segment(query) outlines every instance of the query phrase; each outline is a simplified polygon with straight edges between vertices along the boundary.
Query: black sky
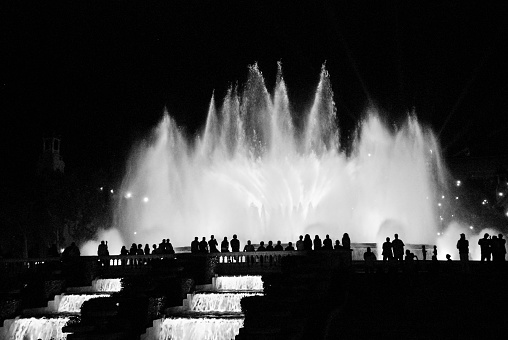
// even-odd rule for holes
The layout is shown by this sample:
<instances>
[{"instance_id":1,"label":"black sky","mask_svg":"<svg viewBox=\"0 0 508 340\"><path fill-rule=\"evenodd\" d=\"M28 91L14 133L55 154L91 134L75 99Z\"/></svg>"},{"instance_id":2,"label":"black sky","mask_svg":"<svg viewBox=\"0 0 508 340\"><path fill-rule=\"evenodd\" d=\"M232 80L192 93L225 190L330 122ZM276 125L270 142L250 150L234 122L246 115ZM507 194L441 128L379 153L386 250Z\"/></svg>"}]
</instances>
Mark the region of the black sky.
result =
<instances>
[{"instance_id":1,"label":"black sky","mask_svg":"<svg viewBox=\"0 0 508 340\"><path fill-rule=\"evenodd\" d=\"M63 138L62 152L68 169L90 166L119 169L133 141L142 136L160 119L164 107L192 134L204 125L208 105L213 91L219 99L231 83L244 83L248 65L258 62L270 90L275 80L277 61L281 60L291 103L298 112L310 104L323 61L330 72L340 124L344 135L351 131L370 103L377 105L390 121L396 122L414 107L421 121L431 126L439 136L449 158L468 148L474 156L507 154L508 120L506 114L508 91L507 15L506 6L484 1L458 1L310 1L301 4L295 1L169 1L150 2L112 1L31 2L7 1L0 4L2 59L1 67L2 153L5 167L13 172L33 166L41 146L41 136L55 133Z\"/></svg>"}]
</instances>

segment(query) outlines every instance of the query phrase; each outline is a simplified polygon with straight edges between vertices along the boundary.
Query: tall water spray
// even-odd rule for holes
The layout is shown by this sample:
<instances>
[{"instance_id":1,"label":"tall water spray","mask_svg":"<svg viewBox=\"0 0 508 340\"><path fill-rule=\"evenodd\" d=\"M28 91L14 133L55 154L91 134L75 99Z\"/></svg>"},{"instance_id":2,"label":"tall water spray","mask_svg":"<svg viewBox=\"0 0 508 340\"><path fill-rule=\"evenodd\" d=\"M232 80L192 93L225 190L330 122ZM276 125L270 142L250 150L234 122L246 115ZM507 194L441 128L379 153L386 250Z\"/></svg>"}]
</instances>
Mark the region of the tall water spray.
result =
<instances>
[{"instance_id":1,"label":"tall water spray","mask_svg":"<svg viewBox=\"0 0 508 340\"><path fill-rule=\"evenodd\" d=\"M150 140L141 142L131 155L121 189L121 197L116 213L116 222L127 243L153 243L168 237L175 246L187 246L193 238L213 235L220 240L236 233L243 242L249 239L255 243L270 240L295 241L300 234L328 234L335 239L347 231L354 242L377 242L397 231L407 243L434 243L438 222L434 200L436 190L444 182L438 145L432 132L419 124L414 116L409 116L404 124L396 128L388 128L374 111L369 112L359 126L350 156L339 149L339 132L329 73L323 67L313 104L301 127L295 124L280 66L273 95L266 89L262 73L253 65L243 91L231 88L218 109L212 97L204 132L194 140L187 139L171 117L166 113Z\"/></svg>"}]
</instances>

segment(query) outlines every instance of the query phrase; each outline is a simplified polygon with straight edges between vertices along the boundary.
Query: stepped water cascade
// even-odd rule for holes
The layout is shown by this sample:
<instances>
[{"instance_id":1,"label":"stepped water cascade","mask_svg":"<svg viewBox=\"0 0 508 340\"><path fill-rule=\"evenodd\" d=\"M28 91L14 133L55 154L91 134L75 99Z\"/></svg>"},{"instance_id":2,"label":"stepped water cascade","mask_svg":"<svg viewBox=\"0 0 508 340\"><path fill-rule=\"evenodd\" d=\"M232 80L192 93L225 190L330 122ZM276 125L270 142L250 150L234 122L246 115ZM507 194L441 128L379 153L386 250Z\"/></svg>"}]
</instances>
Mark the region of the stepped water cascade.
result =
<instances>
[{"instance_id":1,"label":"stepped water cascade","mask_svg":"<svg viewBox=\"0 0 508 340\"><path fill-rule=\"evenodd\" d=\"M57 340L66 339L67 333L62 333L62 327L69 321L69 317L65 317L45 318L46 317L38 318L32 317L30 318L23 318L17 319L12 323L7 331L7 334L0 334L1 335L6 336L1 339L18 340Z\"/></svg>"},{"instance_id":2,"label":"stepped water cascade","mask_svg":"<svg viewBox=\"0 0 508 340\"><path fill-rule=\"evenodd\" d=\"M3 327L0 327L0 339L19 340L55 340L66 339L67 333L62 333L62 328L70 319L69 315L79 315L83 303L88 300L101 297L107 297L111 295L106 293L121 290L120 279L99 279L94 281L91 287L74 287L73 290L78 291L89 292L86 294L66 294L55 296L54 301L49 301L47 307L24 310L22 316L12 320L5 320ZM23 317L23 315L28 315L31 317ZM104 292L101 294L96 292Z\"/></svg>"},{"instance_id":3,"label":"stepped water cascade","mask_svg":"<svg viewBox=\"0 0 508 340\"><path fill-rule=\"evenodd\" d=\"M169 237L174 246L188 246L193 237L214 235L219 239L237 234L243 245L249 238L254 243L270 240L297 241L299 234L329 234L334 240L347 231L354 242L380 242L395 229L406 243L435 244L439 222L438 207L433 199L445 180L439 146L432 132L421 125L413 115L409 115L405 122L396 127L387 125L375 110L370 110L359 123L358 131L351 137L352 146L347 155L339 145L339 128L329 73L323 67L313 102L307 114L303 116L291 111L285 83L280 68L273 94L268 93L262 74L256 66L251 66L248 80L241 91L231 87L219 108L212 97L204 131L194 140L189 140L169 115L165 115L152 137L136 146L128 162L115 215L115 225L124 237L123 243L148 243Z\"/></svg>"},{"instance_id":4,"label":"stepped water cascade","mask_svg":"<svg viewBox=\"0 0 508 340\"><path fill-rule=\"evenodd\" d=\"M70 295L66 295L62 296L60 303L58 307L58 313L79 313L81 309L82 304L86 301L92 299L102 297L107 297L111 295L107 294L96 294L92 295L88 294L81 294L79 295L74 294Z\"/></svg>"},{"instance_id":5,"label":"stepped water cascade","mask_svg":"<svg viewBox=\"0 0 508 340\"><path fill-rule=\"evenodd\" d=\"M217 291L263 291L263 282L260 276L224 276L215 278L215 285Z\"/></svg>"},{"instance_id":6,"label":"stepped water cascade","mask_svg":"<svg viewBox=\"0 0 508 340\"><path fill-rule=\"evenodd\" d=\"M218 312L241 312L241 307L240 302L242 298L249 296L261 295L257 293L198 293L193 296L191 302L190 310L192 311L209 313Z\"/></svg>"},{"instance_id":7,"label":"stepped water cascade","mask_svg":"<svg viewBox=\"0 0 508 340\"><path fill-rule=\"evenodd\" d=\"M177 318L173 319L165 319L161 325L160 339L171 340L175 339L184 340L192 340L196 339L211 340L230 340L235 338L243 324L243 319L233 318L229 319L221 318L216 319L208 318L196 318L192 319L184 318Z\"/></svg>"},{"instance_id":8,"label":"stepped water cascade","mask_svg":"<svg viewBox=\"0 0 508 340\"><path fill-rule=\"evenodd\" d=\"M261 295L263 287L261 276L237 276L233 277L215 277L215 292L196 293L189 297L191 301L187 301L188 310L186 312L178 311L172 317L156 320L153 327L148 329L146 333L141 336L141 340L188 340L192 339L215 340L230 340L235 338L243 324L244 317L241 310L241 299L248 296Z\"/></svg>"},{"instance_id":9,"label":"stepped water cascade","mask_svg":"<svg viewBox=\"0 0 508 340\"><path fill-rule=\"evenodd\" d=\"M119 292L122 288L121 283L121 279L119 278L115 278L113 279L99 279L95 280L92 284L93 290L97 292Z\"/></svg>"}]
</instances>

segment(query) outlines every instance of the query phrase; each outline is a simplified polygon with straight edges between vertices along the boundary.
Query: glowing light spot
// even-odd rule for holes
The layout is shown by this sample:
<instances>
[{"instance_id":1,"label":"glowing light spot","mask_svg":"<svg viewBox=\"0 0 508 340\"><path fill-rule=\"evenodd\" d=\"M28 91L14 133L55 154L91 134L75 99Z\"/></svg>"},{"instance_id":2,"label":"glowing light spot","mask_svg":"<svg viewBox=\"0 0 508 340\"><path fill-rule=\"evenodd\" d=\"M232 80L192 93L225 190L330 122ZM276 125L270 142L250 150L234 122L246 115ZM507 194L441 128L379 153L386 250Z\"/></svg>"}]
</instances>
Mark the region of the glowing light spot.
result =
<instances>
[{"instance_id":1,"label":"glowing light spot","mask_svg":"<svg viewBox=\"0 0 508 340\"><path fill-rule=\"evenodd\" d=\"M103 187L100 187L99 190L102 191L103 191Z\"/></svg>"},{"instance_id":2,"label":"glowing light spot","mask_svg":"<svg viewBox=\"0 0 508 340\"><path fill-rule=\"evenodd\" d=\"M144 197L143 200L144 203L146 203L150 200L149 199L148 197Z\"/></svg>"},{"instance_id":3,"label":"glowing light spot","mask_svg":"<svg viewBox=\"0 0 508 340\"><path fill-rule=\"evenodd\" d=\"M137 235L137 232L134 232L134 235Z\"/></svg>"},{"instance_id":4,"label":"glowing light spot","mask_svg":"<svg viewBox=\"0 0 508 340\"><path fill-rule=\"evenodd\" d=\"M114 190L112 188L110 191L111 194L114 194Z\"/></svg>"},{"instance_id":5,"label":"glowing light spot","mask_svg":"<svg viewBox=\"0 0 508 340\"><path fill-rule=\"evenodd\" d=\"M442 195L442 199L446 198L444 197L446 196Z\"/></svg>"},{"instance_id":6,"label":"glowing light spot","mask_svg":"<svg viewBox=\"0 0 508 340\"><path fill-rule=\"evenodd\" d=\"M461 181L459 180L456 181L456 185L457 187L461 186Z\"/></svg>"},{"instance_id":7,"label":"glowing light spot","mask_svg":"<svg viewBox=\"0 0 508 340\"><path fill-rule=\"evenodd\" d=\"M468 227L472 230L473 230L473 226Z\"/></svg>"},{"instance_id":8,"label":"glowing light spot","mask_svg":"<svg viewBox=\"0 0 508 340\"><path fill-rule=\"evenodd\" d=\"M430 151L431 155L433 152L433 150L431 148Z\"/></svg>"},{"instance_id":9,"label":"glowing light spot","mask_svg":"<svg viewBox=\"0 0 508 340\"><path fill-rule=\"evenodd\" d=\"M439 236L442 234L439 232L436 234Z\"/></svg>"},{"instance_id":10,"label":"glowing light spot","mask_svg":"<svg viewBox=\"0 0 508 340\"><path fill-rule=\"evenodd\" d=\"M499 192L498 195L501 197L504 195L503 192Z\"/></svg>"},{"instance_id":11,"label":"glowing light spot","mask_svg":"<svg viewBox=\"0 0 508 340\"><path fill-rule=\"evenodd\" d=\"M368 157L371 157L371 155L372 154L368 153Z\"/></svg>"},{"instance_id":12,"label":"glowing light spot","mask_svg":"<svg viewBox=\"0 0 508 340\"><path fill-rule=\"evenodd\" d=\"M127 192L125 195L125 198L131 198L132 197L132 193L131 192Z\"/></svg>"},{"instance_id":13,"label":"glowing light spot","mask_svg":"<svg viewBox=\"0 0 508 340\"><path fill-rule=\"evenodd\" d=\"M438 203L438 206L441 207L443 205L440 203Z\"/></svg>"},{"instance_id":14,"label":"glowing light spot","mask_svg":"<svg viewBox=\"0 0 508 340\"><path fill-rule=\"evenodd\" d=\"M457 196L454 198L457 200L460 198Z\"/></svg>"}]
</instances>

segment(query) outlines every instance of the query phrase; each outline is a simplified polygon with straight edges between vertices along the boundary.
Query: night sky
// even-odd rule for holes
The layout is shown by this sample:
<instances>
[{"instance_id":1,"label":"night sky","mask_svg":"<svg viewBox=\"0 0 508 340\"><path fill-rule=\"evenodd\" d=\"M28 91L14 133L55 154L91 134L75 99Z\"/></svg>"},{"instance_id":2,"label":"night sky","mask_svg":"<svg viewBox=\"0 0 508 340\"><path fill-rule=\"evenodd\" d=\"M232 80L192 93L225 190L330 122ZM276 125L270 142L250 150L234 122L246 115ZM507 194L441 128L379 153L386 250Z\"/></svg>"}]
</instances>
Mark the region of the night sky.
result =
<instances>
[{"instance_id":1,"label":"night sky","mask_svg":"<svg viewBox=\"0 0 508 340\"><path fill-rule=\"evenodd\" d=\"M4 167L11 175L24 176L33 172L44 136L55 134L62 137L62 154L68 170L105 168L108 172L121 170L132 143L146 134L161 118L164 106L190 136L203 128L210 99L214 90L219 103L229 85L245 82L249 66L257 61L271 92L275 80L277 61L281 61L291 103L296 112L301 112L310 105L318 82L321 66L325 61L331 77L342 135L346 136L353 130L369 105L376 105L389 122L396 123L414 108L420 121L432 127L437 134L448 158L464 155L466 149L474 156L507 154L508 60L508 21L506 6L487 1L311 1L301 4L295 1L96 1L46 2L3 1L0 6L2 59L0 76L2 156Z\"/></svg>"}]
</instances>

